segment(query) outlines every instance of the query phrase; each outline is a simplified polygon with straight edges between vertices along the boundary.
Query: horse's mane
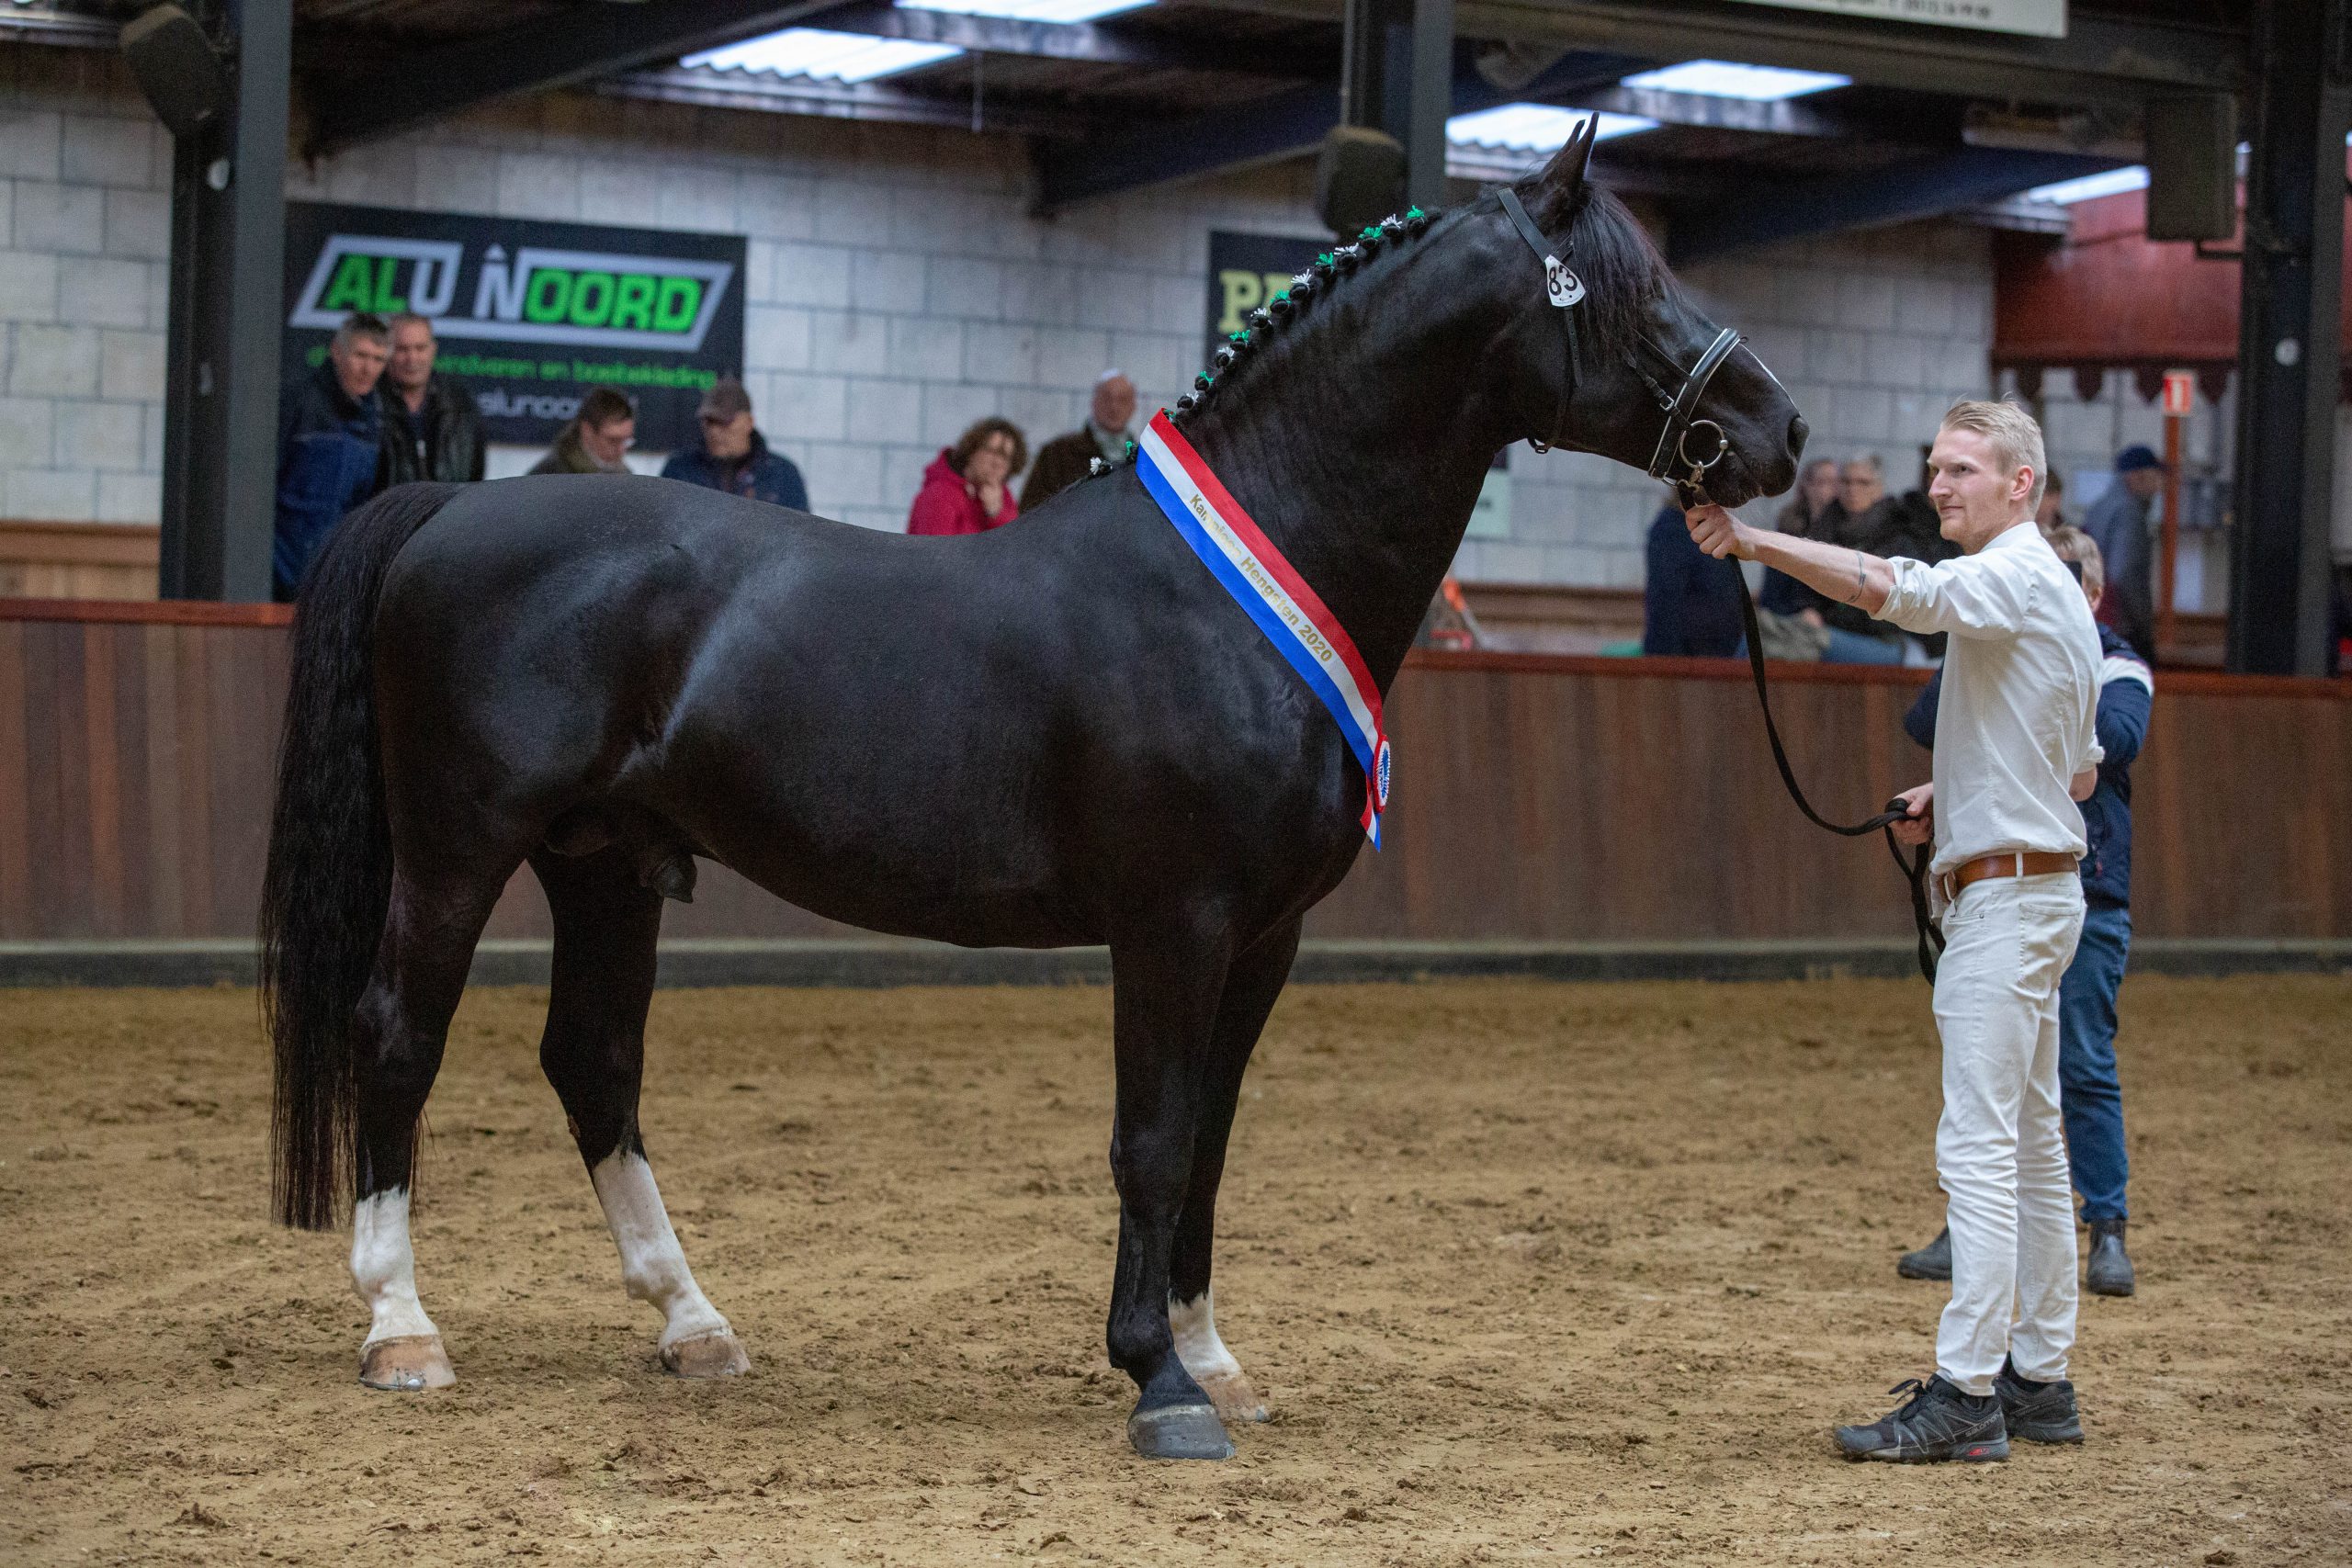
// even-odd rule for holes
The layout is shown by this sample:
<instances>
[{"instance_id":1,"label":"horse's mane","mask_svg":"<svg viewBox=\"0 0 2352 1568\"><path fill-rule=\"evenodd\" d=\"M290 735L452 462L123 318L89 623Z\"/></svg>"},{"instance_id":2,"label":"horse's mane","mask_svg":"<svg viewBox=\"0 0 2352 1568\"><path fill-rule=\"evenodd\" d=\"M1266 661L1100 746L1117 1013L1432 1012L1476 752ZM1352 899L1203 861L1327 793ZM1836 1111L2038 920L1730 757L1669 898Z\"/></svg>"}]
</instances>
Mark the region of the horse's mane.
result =
<instances>
[{"instance_id":1,"label":"horse's mane","mask_svg":"<svg viewBox=\"0 0 2352 1568\"><path fill-rule=\"evenodd\" d=\"M1244 328L1218 348L1170 413L1181 430L1212 401L1228 399L1234 380L1268 344L1306 316L1320 299L1359 274L1374 276L1388 271L1387 258L1444 220L1458 221L1474 210L1468 206L1441 216L1416 208L1365 229L1355 242L1321 254L1309 268L1295 276L1291 287L1249 314ZM1614 195L1588 184L1579 198L1569 227L1572 247L1565 258L1587 284L1586 320L1597 343L1611 350L1628 347L1638 334L1645 309L1660 299L1679 296L1679 287L1647 235ZM1531 271L1531 287L1541 288L1541 271Z\"/></svg>"}]
</instances>

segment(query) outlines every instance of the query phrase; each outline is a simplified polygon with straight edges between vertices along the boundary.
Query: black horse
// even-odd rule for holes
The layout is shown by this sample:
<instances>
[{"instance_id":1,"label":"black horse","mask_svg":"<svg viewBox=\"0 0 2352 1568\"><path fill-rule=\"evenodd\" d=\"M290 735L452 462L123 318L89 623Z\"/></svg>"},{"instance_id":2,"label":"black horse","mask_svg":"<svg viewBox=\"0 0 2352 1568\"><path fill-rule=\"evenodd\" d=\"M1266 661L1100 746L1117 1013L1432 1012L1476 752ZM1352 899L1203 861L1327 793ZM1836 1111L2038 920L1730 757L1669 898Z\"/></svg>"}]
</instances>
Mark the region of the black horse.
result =
<instances>
[{"instance_id":1,"label":"black horse","mask_svg":"<svg viewBox=\"0 0 2352 1568\"><path fill-rule=\"evenodd\" d=\"M418 1126L481 929L513 872L527 861L546 890L554 927L552 997L540 1054L618 1242L628 1290L662 1310L662 1360L687 1376L741 1371L749 1360L691 1277L647 1167L635 1116L662 897L687 894L699 855L820 915L883 931L977 945L1109 944L1114 970L1116 1101L1110 1160L1122 1206L1107 1348L1141 1391L1127 1430L1146 1456L1225 1457L1227 1418L1263 1418L1263 1406L1215 1329L1210 1284L1214 1207L1243 1068L1292 964L1304 913L1342 880L1362 847L1365 778L1331 718L1122 464L1001 531L954 540L885 536L658 479L566 476L392 491L342 525L302 593L265 897L265 981L276 1045L277 1202L285 1223L324 1229L353 1190L355 1283L374 1312L360 1375L376 1387L432 1387L453 1374L414 1289L407 1216ZM1493 453L1520 438L1546 438L1657 469L1695 425L1714 427L1706 493L1729 505L1790 484L1805 430L1776 380L1692 308L1618 201L1584 183L1589 134L1517 186L1442 216L1392 220L1301 276L1178 407L1176 423L1347 630L1385 693L1456 548Z\"/></svg>"}]
</instances>

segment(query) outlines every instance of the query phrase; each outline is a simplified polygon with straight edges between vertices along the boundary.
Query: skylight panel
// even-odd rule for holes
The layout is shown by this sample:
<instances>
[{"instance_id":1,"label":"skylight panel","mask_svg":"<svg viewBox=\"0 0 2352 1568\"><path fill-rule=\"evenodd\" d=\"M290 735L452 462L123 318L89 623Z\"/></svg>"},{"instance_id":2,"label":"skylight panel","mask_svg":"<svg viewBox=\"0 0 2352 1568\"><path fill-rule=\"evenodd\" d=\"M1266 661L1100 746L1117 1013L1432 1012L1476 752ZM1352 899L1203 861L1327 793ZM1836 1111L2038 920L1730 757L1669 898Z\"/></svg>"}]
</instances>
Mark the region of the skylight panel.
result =
<instances>
[{"instance_id":1,"label":"skylight panel","mask_svg":"<svg viewBox=\"0 0 2352 1568\"><path fill-rule=\"evenodd\" d=\"M1087 22L1151 4L1153 0L896 0L903 7L1053 24L1072 24Z\"/></svg>"},{"instance_id":2,"label":"skylight panel","mask_svg":"<svg viewBox=\"0 0 2352 1568\"><path fill-rule=\"evenodd\" d=\"M2149 172L2144 166L2133 165L2047 185L2022 193L2023 199L2064 205L2145 188L2149 182Z\"/></svg>"},{"instance_id":3,"label":"skylight panel","mask_svg":"<svg viewBox=\"0 0 2352 1568\"><path fill-rule=\"evenodd\" d=\"M1840 74L1792 70L1712 60L1699 60L1627 76L1620 83L1623 86L1754 101L1775 101L1850 85L1850 78Z\"/></svg>"},{"instance_id":4,"label":"skylight panel","mask_svg":"<svg viewBox=\"0 0 2352 1568\"><path fill-rule=\"evenodd\" d=\"M1449 118L1446 129L1448 141L1455 145L1496 147L1535 152L1551 152L1565 144L1571 132L1592 112L1531 103L1517 103ZM1655 129L1658 122L1637 116L1601 112L1596 136L1600 141Z\"/></svg>"},{"instance_id":5,"label":"skylight panel","mask_svg":"<svg viewBox=\"0 0 2352 1568\"><path fill-rule=\"evenodd\" d=\"M685 58L681 63L687 66L836 80L854 84L908 71L959 55L964 51L955 46L796 27Z\"/></svg>"}]
</instances>

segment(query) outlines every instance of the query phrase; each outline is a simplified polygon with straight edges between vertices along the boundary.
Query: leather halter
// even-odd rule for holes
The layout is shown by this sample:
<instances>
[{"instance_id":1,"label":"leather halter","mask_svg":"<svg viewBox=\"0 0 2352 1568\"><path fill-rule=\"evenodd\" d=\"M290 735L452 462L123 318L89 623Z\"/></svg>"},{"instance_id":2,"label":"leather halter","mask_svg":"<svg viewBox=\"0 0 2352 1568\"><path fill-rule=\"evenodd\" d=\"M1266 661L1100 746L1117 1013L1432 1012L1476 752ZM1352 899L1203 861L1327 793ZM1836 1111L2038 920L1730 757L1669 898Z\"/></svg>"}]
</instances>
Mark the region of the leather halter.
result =
<instances>
[{"instance_id":1,"label":"leather halter","mask_svg":"<svg viewBox=\"0 0 2352 1568\"><path fill-rule=\"evenodd\" d=\"M1671 393L1641 365L1630 349L1623 355L1626 364L1657 400L1662 415L1661 429L1647 472L1651 478L1676 483L1687 502L1696 504L1705 472L1729 452L1729 439L1716 421L1693 417L1714 373L1744 340L1739 333L1725 327L1690 369L1684 372L1673 356L1645 337L1641 341L1679 376L1680 385ZM1562 312L1566 342L1566 360L1557 413L1547 437L1529 439L1535 451L1548 451L1565 439L1582 354L1576 306L1587 297L1584 283L1556 254L1513 190L1506 186L1498 192L1501 207L1519 234L1544 265L1547 300ZM1687 449L1691 433L1702 427L1714 433L1716 448L1702 459ZM1573 256L1573 240L1564 247Z\"/></svg>"}]
</instances>

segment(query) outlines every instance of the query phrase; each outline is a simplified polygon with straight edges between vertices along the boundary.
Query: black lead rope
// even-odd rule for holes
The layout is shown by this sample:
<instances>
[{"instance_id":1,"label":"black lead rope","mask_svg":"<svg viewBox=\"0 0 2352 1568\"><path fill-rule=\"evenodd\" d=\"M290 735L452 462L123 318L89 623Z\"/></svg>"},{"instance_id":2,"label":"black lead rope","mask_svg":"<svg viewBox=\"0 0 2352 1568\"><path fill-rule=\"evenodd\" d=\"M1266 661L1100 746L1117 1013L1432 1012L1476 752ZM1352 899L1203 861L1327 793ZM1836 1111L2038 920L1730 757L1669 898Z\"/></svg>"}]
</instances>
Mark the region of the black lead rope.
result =
<instances>
[{"instance_id":1,"label":"black lead rope","mask_svg":"<svg viewBox=\"0 0 2352 1568\"><path fill-rule=\"evenodd\" d=\"M1928 870L1933 845L1917 845L1907 859L1893 833L1893 824L1909 818L1901 799L1891 800L1885 809L1858 824L1843 825L1825 818L1811 806L1793 773L1771 712L1757 610L1745 576L1735 558L1733 575L1737 582L1749 665L1774 761L1787 793L1804 815L1818 828L1844 837L1860 837L1879 829L1896 865L1908 881L1917 943L1917 953L1921 973L1931 986L1936 980L1938 964L1946 939L1932 921L1928 889ZM1687 483L1677 485L1687 510L1703 501Z\"/></svg>"}]
</instances>

